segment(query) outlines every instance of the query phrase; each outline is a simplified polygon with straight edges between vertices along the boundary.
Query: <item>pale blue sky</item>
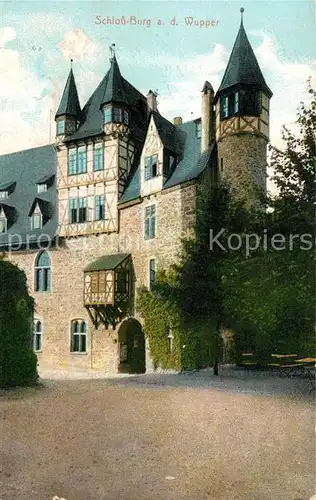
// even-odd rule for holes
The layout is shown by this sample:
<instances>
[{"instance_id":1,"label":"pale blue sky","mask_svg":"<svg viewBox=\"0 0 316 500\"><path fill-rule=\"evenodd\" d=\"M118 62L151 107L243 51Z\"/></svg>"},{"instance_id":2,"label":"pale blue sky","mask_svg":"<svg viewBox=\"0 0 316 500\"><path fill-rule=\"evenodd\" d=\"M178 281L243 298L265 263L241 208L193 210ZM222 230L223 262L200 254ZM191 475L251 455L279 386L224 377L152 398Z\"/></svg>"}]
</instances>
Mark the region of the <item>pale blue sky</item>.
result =
<instances>
[{"instance_id":1,"label":"pale blue sky","mask_svg":"<svg viewBox=\"0 0 316 500\"><path fill-rule=\"evenodd\" d=\"M272 125L270 134L276 143L280 138L279 130L282 124L294 122L296 107L303 96L306 79L315 75L316 66L315 59L316 36L315 27L315 3L311 1L261 1L249 0L245 2L193 1L80 2L20 1L0 3L1 14L1 76L5 78L0 86L2 99L2 123L6 123L0 141L1 152L10 152L14 146L11 139L17 120L21 126L21 148L47 142L49 113L54 113L68 73L70 56L74 59L73 68L79 91L80 103L84 104L109 67L109 45L115 42L117 57L123 76L145 93L150 89L158 89L160 110L170 119L178 114L188 119L199 115L200 92L205 80L210 80L216 90L222 76L240 24L240 6L245 8L244 23L248 36L257 56L267 82L274 94L271 103ZM96 25L96 16L117 18L134 16L138 19L151 19L151 26L117 25ZM184 19L187 15L199 20L217 20L219 25L210 28L186 26ZM169 21L175 17L179 26L171 26ZM164 25L157 26L157 19L163 20Z\"/></svg>"}]
</instances>

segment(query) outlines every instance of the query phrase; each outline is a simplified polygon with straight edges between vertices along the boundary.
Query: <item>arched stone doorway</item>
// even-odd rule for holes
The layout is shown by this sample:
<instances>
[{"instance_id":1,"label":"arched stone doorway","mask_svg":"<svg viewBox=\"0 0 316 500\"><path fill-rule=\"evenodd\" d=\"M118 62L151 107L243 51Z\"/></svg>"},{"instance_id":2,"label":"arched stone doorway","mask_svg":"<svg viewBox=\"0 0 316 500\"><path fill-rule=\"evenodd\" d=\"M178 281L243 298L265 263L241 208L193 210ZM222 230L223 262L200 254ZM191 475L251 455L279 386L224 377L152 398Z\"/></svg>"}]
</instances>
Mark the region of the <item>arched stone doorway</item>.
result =
<instances>
[{"instance_id":1,"label":"arched stone doorway","mask_svg":"<svg viewBox=\"0 0 316 500\"><path fill-rule=\"evenodd\" d=\"M122 322L118 332L119 352L119 358L118 371L121 373L145 373L146 369L145 364L145 340L141 325L135 318L130 318Z\"/></svg>"}]
</instances>

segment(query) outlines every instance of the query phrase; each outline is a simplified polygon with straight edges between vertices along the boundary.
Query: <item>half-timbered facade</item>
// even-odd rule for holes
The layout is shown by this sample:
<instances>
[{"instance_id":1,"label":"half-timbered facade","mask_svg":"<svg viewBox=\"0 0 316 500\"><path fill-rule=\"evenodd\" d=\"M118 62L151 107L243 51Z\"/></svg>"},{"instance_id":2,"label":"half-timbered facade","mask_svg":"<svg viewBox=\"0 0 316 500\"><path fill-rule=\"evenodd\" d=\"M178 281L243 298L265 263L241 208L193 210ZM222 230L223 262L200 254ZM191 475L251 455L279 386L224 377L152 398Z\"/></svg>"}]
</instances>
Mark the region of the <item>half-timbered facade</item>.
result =
<instances>
[{"instance_id":1,"label":"half-timbered facade","mask_svg":"<svg viewBox=\"0 0 316 500\"><path fill-rule=\"evenodd\" d=\"M33 337L40 367L90 369L112 372L141 372L152 368L149 347L145 341L136 307L137 289L143 285L151 288L158 268L166 268L178 259L182 237L195 234L196 190L200 182L211 182L221 175L226 176L239 194L246 184L240 180L246 178L265 189L266 167L266 147L269 137L269 100L272 94L265 82L242 23L220 87L215 94L211 84L206 80L201 95L202 118L183 123L179 116L171 123L159 113L156 93L149 91L146 97L122 76L115 54L110 58L110 68L86 104L81 107L72 67L56 114L56 140L53 144L0 157L0 246L9 258L25 270L31 292L36 302Z\"/></svg>"}]
</instances>

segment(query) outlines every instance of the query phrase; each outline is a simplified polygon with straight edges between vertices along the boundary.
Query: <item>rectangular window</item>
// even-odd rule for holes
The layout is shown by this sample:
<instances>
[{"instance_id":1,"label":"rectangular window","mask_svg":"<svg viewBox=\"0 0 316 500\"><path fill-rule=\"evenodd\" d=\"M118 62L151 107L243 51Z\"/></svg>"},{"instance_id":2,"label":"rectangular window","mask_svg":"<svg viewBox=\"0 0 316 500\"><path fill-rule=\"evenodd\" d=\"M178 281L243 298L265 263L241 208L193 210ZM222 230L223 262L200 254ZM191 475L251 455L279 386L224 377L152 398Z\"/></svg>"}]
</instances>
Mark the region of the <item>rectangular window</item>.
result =
<instances>
[{"instance_id":1,"label":"rectangular window","mask_svg":"<svg viewBox=\"0 0 316 500\"><path fill-rule=\"evenodd\" d=\"M112 121L112 108L110 107L106 107L108 108L105 108L103 113L104 115L104 124L109 123Z\"/></svg>"},{"instance_id":2,"label":"rectangular window","mask_svg":"<svg viewBox=\"0 0 316 500\"><path fill-rule=\"evenodd\" d=\"M102 144L98 145L95 145L94 153L93 164L94 171L98 171L103 170L104 166L103 165L104 153L104 149Z\"/></svg>"},{"instance_id":3,"label":"rectangular window","mask_svg":"<svg viewBox=\"0 0 316 500\"><path fill-rule=\"evenodd\" d=\"M42 323L39 321L35 321L33 327L33 347L34 351L41 351L42 349Z\"/></svg>"},{"instance_id":4,"label":"rectangular window","mask_svg":"<svg viewBox=\"0 0 316 500\"><path fill-rule=\"evenodd\" d=\"M76 223L77 221L77 199L70 199L69 212L69 222L72 223Z\"/></svg>"},{"instance_id":5,"label":"rectangular window","mask_svg":"<svg viewBox=\"0 0 316 500\"><path fill-rule=\"evenodd\" d=\"M229 113L229 108L228 97L226 96L224 97L222 97L221 105L222 111L222 117L224 118L228 117Z\"/></svg>"},{"instance_id":6,"label":"rectangular window","mask_svg":"<svg viewBox=\"0 0 316 500\"><path fill-rule=\"evenodd\" d=\"M68 150L68 173L69 175L73 175L77 173L77 150L74 148Z\"/></svg>"},{"instance_id":7,"label":"rectangular window","mask_svg":"<svg viewBox=\"0 0 316 500\"><path fill-rule=\"evenodd\" d=\"M152 205L145 208L145 240L154 239L156 235L156 209L155 205Z\"/></svg>"},{"instance_id":8,"label":"rectangular window","mask_svg":"<svg viewBox=\"0 0 316 500\"><path fill-rule=\"evenodd\" d=\"M113 113L113 122L117 123L121 123L122 121L122 110L119 108L114 108Z\"/></svg>"},{"instance_id":9,"label":"rectangular window","mask_svg":"<svg viewBox=\"0 0 316 500\"><path fill-rule=\"evenodd\" d=\"M128 125L129 121L129 116L128 111L124 110L123 113L123 120L124 124Z\"/></svg>"},{"instance_id":10,"label":"rectangular window","mask_svg":"<svg viewBox=\"0 0 316 500\"><path fill-rule=\"evenodd\" d=\"M149 290L152 290L153 287L155 282L156 276L156 260L154 259L150 259L149 264Z\"/></svg>"},{"instance_id":11,"label":"rectangular window","mask_svg":"<svg viewBox=\"0 0 316 500\"><path fill-rule=\"evenodd\" d=\"M156 154L149 157L145 158L145 181L149 180L152 178L156 177L158 174L158 155Z\"/></svg>"},{"instance_id":12,"label":"rectangular window","mask_svg":"<svg viewBox=\"0 0 316 500\"><path fill-rule=\"evenodd\" d=\"M239 93L238 91L234 93L234 114L237 114L239 110Z\"/></svg>"},{"instance_id":13,"label":"rectangular window","mask_svg":"<svg viewBox=\"0 0 316 500\"><path fill-rule=\"evenodd\" d=\"M197 122L196 123L196 138L201 138L201 134L202 128L201 121Z\"/></svg>"},{"instance_id":14,"label":"rectangular window","mask_svg":"<svg viewBox=\"0 0 316 500\"><path fill-rule=\"evenodd\" d=\"M77 174L86 173L87 169L87 156L86 147L84 146L78 148L78 154L77 163L78 167L77 168L78 171Z\"/></svg>"},{"instance_id":15,"label":"rectangular window","mask_svg":"<svg viewBox=\"0 0 316 500\"><path fill-rule=\"evenodd\" d=\"M117 293L122 294L126 294L128 291L128 273L124 272L120 271L122 272L118 272L116 276L116 289Z\"/></svg>"},{"instance_id":16,"label":"rectangular window","mask_svg":"<svg viewBox=\"0 0 316 500\"><path fill-rule=\"evenodd\" d=\"M77 321L72 321L71 326L71 346L70 348L71 352L86 352L87 350L87 340L86 342L87 330L86 323L85 321L75 320Z\"/></svg>"},{"instance_id":17,"label":"rectangular window","mask_svg":"<svg viewBox=\"0 0 316 500\"><path fill-rule=\"evenodd\" d=\"M37 191L38 193L42 193L47 191L47 184L38 184L37 187Z\"/></svg>"},{"instance_id":18,"label":"rectangular window","mask_svg":"<svg viewBox=\"0 0 316 500\"><path fill-rule=\"evenodd\" d=\"M8 191L0 191L0 199L4 199L8 197Z\"/></svg>"},{"instance_id":19,"label":"rectangular window","mask_svg":"<svg viewBox=\"0 0 316 500\"><path fill-rule=\"evenodd\" d=\"M105 217L105 196L103 195L97 195L95 198L95 220L103 220Z\"/></svg>"},{"instance_id":20,"label":"rectangular window","mask_svg":"<svg viewBox=\"0 0 316 500\"><path fill-rule=\"evenodd\" d=\"M0 233L6 233L7 231L7 221L6 217L0 217Z\"/></svg>"},{"instance_id":21,"label":"rectangular window","mask_svg":"<svg viewBox=\"0 0 316 500\"><path fill-rule=\"evenodd\" d=\"M31 217L31 228L32 230L41 229L42 227L42 214L37 213L33 213L33 214Z\"/></svg>"},{"instance_id":22,"label":"rectangular window","mask_svg":"<svg viewBox=\"0 0 316 500\"><path fill-rule=\"evenodd\" d=\"M70 224L77 223L82 223L87 221L87 198L83 197L83 198L70 199L69 208L69 222Z\"/></svg>"},{"instance_id":23,"label":"rectangular window","mask_svg":"<svg viewBox=\"0 0 316 500\"><path fill-rule=\"evenodd\" d=\"M65 120L61 120L57 122L57 135L61 135L65 133Z\"/></svg>"},{"instance_id":24,"label":"rectangular window","mask_svg":"<svg viewBox=\"0 0 316 500\"><path fill-rule=\"evenodd\" d=\"M222 157L220 160L220 171L223 172L224 168L224 162Z\"/></svg>"},{"instance_id":25,"label":"rectangular window","mask_svg":"<svg viewBox=\"0 0 316 500\"><path fill-rule=\"evenodd\" d=\"M79 203L78 220L79 224L87 221L87 198L80 198L78 199Z\"/></svg>"},{"instance_id":26,"label":"rectangular window","mask_svg":"<svg viewBox=\"0 0 316 500\"><path fill-rule=\"evenodd\" d=\"M38 267L37 269L36 267L35 278L35 291L50 291L51 287L51 269L47 267Z\"/></svg>"}]
</instances>

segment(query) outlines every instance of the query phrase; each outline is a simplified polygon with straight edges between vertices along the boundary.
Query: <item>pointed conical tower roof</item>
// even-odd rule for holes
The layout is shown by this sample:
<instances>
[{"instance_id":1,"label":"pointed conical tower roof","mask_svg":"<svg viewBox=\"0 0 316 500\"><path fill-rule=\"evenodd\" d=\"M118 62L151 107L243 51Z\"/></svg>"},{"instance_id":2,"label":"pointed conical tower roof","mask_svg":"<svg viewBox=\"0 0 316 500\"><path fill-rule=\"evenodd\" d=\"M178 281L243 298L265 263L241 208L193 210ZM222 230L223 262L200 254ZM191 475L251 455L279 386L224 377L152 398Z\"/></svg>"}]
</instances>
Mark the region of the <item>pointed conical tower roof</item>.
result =
<instances>
[{"instance_id":1,"label":"pointed conical tower roof","mask_svg":"<svg viewBox=\"0 0 316 500\"><path fill-rule=\"evenodd\" d=\"M63 93L57 112L55 116L55 119L60 116L65 115L69 115L79 119L81 115L81 110L75 81L72 69L71 67L68 77Z\"/></svg>"},{"instance_id":2,"label":"pointed conical tower roof","mask_svg":"<svg viewBox=\"0 0 316 500\"><path fill-rule=\"evenodd\" d=\"M243 24L243 18L241 18L241 23L223 78L217 93L217 98L219 93L231 87L239 85L248 85L266 91L270 98L273 95L266 83L253 50L246 34ZM241 13L243 13L243 9L241 9Z\"/></svg>"},{"instance_id":3,"label":"pointed conical tower roof","mask_svg":"<svg viewBox=\"0 0 316 500\"><path fill-rule=\"evenodd\" d=\"M116 58L115 53L111 59L111 66L106 76L106 84L104 94L101 103L101 107L106 104L112 102L123 103L127 104L128 102L125 93L123 79L121 75L119 67Z\"/></svg>"}]
</instances>

